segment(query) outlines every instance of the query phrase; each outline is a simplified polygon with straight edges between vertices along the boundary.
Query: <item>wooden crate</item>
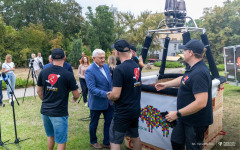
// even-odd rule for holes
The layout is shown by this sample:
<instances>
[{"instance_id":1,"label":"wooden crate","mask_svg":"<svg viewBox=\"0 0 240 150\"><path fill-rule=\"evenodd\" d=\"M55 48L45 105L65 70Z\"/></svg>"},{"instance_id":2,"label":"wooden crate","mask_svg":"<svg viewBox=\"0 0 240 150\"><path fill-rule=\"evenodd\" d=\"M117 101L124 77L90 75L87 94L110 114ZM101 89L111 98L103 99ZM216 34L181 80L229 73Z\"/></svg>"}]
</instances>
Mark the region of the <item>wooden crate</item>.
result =
<instances>
[{"instance_id":1,"label":"wooden crate","mask_svg":"<svg viewBox=\"0 0 240 150\"><path fill-rule=\"evenodd\" d=\"M214 98L213 99L213 111L217 110L218 109L223 106L223 96L224 88L223 84L220 84L217 92L217 96Z\"/></svg>"},{"instance_id":2,"label":"wooden crate","mask_svg":"<svg viewBox=\"0 0 240 150\"><path fill-rule=\"evenodd\" d=\"M142 146L142 150L163 150L163 149L152 145L144 142L141 142ZM130 138L129 137L125 137L124 140L125 144L129 149L133 149L133 145Z\"/></svg>"},{"instance_id":3,"label":"wooden crate","mask_svg":"<svg viewBox=\"0 0 240 150\"><path fill-rule=\"evenodd\" d=\"M207 143L211 141L222 129L222 121L223 107L219 108L219 109L214 111L213 114L213 124L209 126L209 127L206 132L204 138L204 143Z\"/></svg>"}]
</instances>

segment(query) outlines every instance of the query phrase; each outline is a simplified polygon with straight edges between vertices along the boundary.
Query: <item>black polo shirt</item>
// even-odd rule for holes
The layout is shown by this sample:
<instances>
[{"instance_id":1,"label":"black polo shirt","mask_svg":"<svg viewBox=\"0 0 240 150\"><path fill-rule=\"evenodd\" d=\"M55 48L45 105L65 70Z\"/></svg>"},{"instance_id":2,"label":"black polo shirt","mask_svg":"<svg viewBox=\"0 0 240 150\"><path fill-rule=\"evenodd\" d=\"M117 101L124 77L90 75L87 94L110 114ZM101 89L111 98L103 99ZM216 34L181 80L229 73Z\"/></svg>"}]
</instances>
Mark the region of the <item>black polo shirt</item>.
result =
<instances>
[{"instance_id":1,"label":"black polo shirt","mask_svg":"<svg viewBox=\"0 0 240 150\"><path fill-rule=\"evenodd\" d=\"M212 100L212 81L210 75L210 73L206 65L203 60L201 60L193 66L191 68L187 69L181 81L180 86L178 91L177 102L177 108L178 110L185 107L191 103L195 100L194 94L206 92L208 92L208 99L207 106L194 114L180 118L180 121L182 121L187 124L195 126L207 126L213 123L213 119Z\"/></svg>"}]
</instances>

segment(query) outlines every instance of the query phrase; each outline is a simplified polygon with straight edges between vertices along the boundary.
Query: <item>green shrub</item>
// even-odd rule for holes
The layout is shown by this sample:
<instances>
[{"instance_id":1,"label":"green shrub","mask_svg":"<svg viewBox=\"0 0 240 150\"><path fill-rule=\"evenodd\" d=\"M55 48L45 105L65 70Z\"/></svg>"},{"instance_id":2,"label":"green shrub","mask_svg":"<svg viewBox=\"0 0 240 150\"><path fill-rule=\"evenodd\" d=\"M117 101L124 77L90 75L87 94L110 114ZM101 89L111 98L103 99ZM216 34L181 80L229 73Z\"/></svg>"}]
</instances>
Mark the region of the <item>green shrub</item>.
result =
<instances>
[{"instance_id":1,"label":"green shrub","mask_svg":"<svg viewBox=\"0 0 240 150\"><path fill-rule=\"evenodd\" d=\"M166 62L166 68L179 68L184 67L180 62ZM161 67L161 62L154 62L154 66L159 67Z\"/></svg>"},{"instance_id":2,"label":"green shrub","mask_svg":"<svg viewBox=\"0 0 240 150\"><path fill-rule=\"evenodd\" d=\"M25 88L27 81L26 79L18 78L16 78L15 89L20 88ZM6 84L3 80L2 83L2 90L7 89ZM31 78L28 80L28 86L32 86L33 84L33 82Z\"/></svg>"},{"instance_id":3,"label":"green shrub","mask_svg":"<svg viewBox=\"0 0 240 150\"><path fill-rule=\"evenodd\" d=\"M221 64L217 65L218 72L219 71L224 71L225 69L225 68L224 64ZM208 68L209 68L209 64L206 64Z\"/></svg>"},{"instance_id":4,"label":"green shrub","mask_svg":"<svg viewBox=\"0 0 240 150\"><path fill-rule=\"evenodd\" d=\"M225 69L225 68L224 64L221 64L217 65L218 72L219 71L224 71Z\"/></svg>"}]
</instances>

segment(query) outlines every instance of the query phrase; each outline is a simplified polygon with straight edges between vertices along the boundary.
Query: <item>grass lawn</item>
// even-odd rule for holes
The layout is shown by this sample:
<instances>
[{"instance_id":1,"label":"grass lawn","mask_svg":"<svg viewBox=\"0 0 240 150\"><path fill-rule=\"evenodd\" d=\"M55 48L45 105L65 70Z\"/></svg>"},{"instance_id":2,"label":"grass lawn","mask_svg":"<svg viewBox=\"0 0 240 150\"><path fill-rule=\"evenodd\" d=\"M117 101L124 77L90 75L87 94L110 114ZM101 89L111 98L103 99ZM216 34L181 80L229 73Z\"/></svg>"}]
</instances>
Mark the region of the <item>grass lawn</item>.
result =
<instances>
[{"instance_id":1,"label":"grass lawn","mask_svg":"<svg viewBox=\"0 0 240 150\"><path fill-rule=\"evenodd\" d=\"M22 99L18 99L21 106L18 106L15 101L15 110L17 126L17 130L18 138L23 139L27 138L31 138L31 139L21 142L20 141L20 145L23 150L47 150L47 137L46 137L40 114L41 101L39 98L35 99L34 97L27 97L23 104ZM89 111L88 107L84 106L83 102L81 100L80 104L76 103L72 103L69 99L69 126L68 135L67 150L93 150L89 143L89 121L79 121L80 118L85 118L89 116ZM14 129L12 108L10 104L5 101L6 107L0 107L0 112L1 116L0 118L2 130L2 141L10 140L9 142L15 142L15 136ZM101 144L103 140L103 123L104 123L103 119L100 119L97 134L98 140ZM17 149L17 144L12 144L10 145L6 145L8 148L13 150ZM124 146L121 148L125 149ZM3 149L1 146L0 150ZM56 150L56 144L55 147Z\"/></svg>"},{"instance_id":2,"label":"grass lawn","mask_svg":"<svg viewBox=\"0 0 240 150\"><path fill-rule=\"evenodd\" d=\"M34 97L26 97L24 103L22 103L22 99L18 99L20 103L19 107L15 102L15 109L17 125L18 137L19 139L31 138L31 139L21 142L20 145L23 150L47 150L47 138L42 124L42 120L40 114L41 101L39 98L35 99ZM226 133L221 142L236 142L236 147L231 147L215 146L213 150L233 150L240 149L240 110L240 87L228 84L224 84L224 104L223 129ZM89 111L88 107L85 107L81 100L80 104L77 103L72 103L69 99L69 126L67 148L69 150L93 150L89 143L89 121L79 121L80 118L84 118L89 116ZM2 136L2 141L11 140L8 142L14 142L15 138L12 113L12 108L10 104L6 103L8 101L4 101L6 105L6 108L0 107L0 111L1 117L0 117ZM100 119L97 134L99 144L102 143L103 137L103 119ZM14 150L18 149L16 143L11 145L5 145L10 149ZM126 149L123 143L120 149L126 150ZM5 148L1 147L0 146L0 150ZM55 147L56 150L56 144Z\"/></svg>"}]
</instances>

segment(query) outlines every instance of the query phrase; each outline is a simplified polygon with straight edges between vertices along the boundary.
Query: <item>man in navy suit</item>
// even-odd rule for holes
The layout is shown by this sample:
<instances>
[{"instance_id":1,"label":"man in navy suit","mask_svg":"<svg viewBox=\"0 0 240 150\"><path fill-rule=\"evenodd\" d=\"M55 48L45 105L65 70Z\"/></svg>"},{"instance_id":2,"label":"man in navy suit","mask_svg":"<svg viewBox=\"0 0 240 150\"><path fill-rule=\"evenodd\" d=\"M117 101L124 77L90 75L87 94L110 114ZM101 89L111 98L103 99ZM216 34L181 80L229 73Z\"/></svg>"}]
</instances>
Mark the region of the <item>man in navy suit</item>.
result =
<instances>
[{"instance_id":1,"label":"man in navy suit","mask_svg":"<svg viewBox=\"0 0 240 150\"><path fill-rule=\"evenodd\" d=\"M107 97L107 93L112 90L112 83L111 76L109 68L107 64L105 64L105 53L103 50L99 49L95 49L92 54L93 59L94 61L88 68L85 73L85 78L89 91L88 100L88 104L90 109L91 121L89 126L90 138L90 142L91 146L97 149L106 148L110 148L109 135L109 129L111 122L113 114L113 108L112 103ZM101 114L102 113L103 113L105 122L104 125L104 133L103 146L100 145L97 141L96 131L97 129L99 118Z\"/></svg>"}]
</instances>

